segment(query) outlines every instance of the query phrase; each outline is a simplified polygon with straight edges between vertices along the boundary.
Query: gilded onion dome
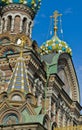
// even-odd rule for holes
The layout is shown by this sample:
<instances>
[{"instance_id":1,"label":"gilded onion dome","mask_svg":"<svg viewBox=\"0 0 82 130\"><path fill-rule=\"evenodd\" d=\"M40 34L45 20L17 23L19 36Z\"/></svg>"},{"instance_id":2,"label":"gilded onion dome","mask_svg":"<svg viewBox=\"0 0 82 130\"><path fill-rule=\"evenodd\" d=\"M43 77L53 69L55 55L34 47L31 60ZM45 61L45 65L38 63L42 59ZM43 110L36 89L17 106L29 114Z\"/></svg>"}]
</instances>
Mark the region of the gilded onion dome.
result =
<instances>
[{"instance_id":1,"label":"gilded onion dome","mask_svg":"<svg viewBox=\"0 0 82 130\"><path fill-rule=\"evenodd\" d=\"M23 4L27 6L33 10L35 14L36 12L37 14L37 10L40 8L41 0L0 0L0 6L4 6L10 4L10 3L17 4Z\"/></svg>"},{"instance_id":2,"label":"gilded onion dome","mask_svg":"<svg viewBox=\"0 0 82 130\"><path fill-rule=\"evenodd\" d=\"M66 52L70 54L71 55L72 54L72 50L71 49L67 44L67 43L61 40L56 36L54 36L50 39L52 40L49 40L43 43L44 44L40 47L40 51L42 55L51 53L55 52L59 53Z\"/></svg>"},{"instance_id":3,"label":"gilded onion dome","mask_svg":"<svg viewBox=\"0 0 82 130\"><path fill-rule=\"evenodd\" d=\"M55 11L53 16L50 17L54 18L55 23L54 26L55 24L54 29L54 36L49 40L43 43L41 47L40 46L40 51L41 55L52 53L54 52L59 53L67 52L68 53L71 55L72 55L72 51L70 47L69 47L67 43L59 39L57 35L57 28L58 30L57 25L57 20L58 22L57 17L62 15L60 14L56 11Z\"/></svg>"}]
</instances>

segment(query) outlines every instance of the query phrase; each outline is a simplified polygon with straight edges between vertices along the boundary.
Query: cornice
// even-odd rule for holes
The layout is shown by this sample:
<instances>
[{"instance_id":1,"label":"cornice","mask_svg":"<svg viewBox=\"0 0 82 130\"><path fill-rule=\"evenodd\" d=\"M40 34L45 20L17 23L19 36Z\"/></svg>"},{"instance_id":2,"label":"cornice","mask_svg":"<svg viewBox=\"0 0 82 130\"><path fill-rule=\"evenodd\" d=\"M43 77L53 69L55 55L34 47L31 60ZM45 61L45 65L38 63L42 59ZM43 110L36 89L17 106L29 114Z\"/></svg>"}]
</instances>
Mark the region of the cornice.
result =
<instances>
[{"instance_id":1,"label":"cornice","mask_svg":"<svg viewBox=\"0 0 82 130\"><path fill-rule=\"evenodd\" d=\"M22 4L11 4L7 5L2 8L1 14L2 16L5 12L12 11L22 11L26 13L33 19L35 15L33 11L28 7Z\"/></svg>"}]
</instances>

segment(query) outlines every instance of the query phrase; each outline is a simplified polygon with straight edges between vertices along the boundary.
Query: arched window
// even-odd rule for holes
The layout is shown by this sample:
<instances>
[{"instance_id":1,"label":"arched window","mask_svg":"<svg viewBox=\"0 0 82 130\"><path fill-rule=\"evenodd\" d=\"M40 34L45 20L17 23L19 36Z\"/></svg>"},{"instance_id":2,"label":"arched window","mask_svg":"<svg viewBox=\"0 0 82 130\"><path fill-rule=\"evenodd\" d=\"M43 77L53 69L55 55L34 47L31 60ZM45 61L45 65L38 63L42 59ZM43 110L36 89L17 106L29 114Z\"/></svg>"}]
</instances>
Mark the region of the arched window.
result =
<instances>
[{"instance_id":1,"label":"arched window","mask_svg":"<svg viewBox=\"0 0 82 130\"><path fill-rule=\"evenodd\" d=\"M16 94L14 95L13 95L11 99L13 100L11 101L21 101L22 99L20 95Z\"/></svg>"},{"instance_id":2,"label":"arched window","mask_svg":"<svg viewBox=\"0 0 82 130\"><path fill-rule=\"evenodd\" d=\"M14 25L15 25L14 29L16 33L18 33L20 29L20 23L21 19L19 15L17 15L16 14L15 19Z\"/></svg>"},{"instance_id":3,"label":"arched window","mask_svg":"<svg viewBox=\"0 0 82 130\"><path fill-rule=\"evenodd\" d=\"M31 25L33 23L30 22L28 26L28 32L30 35L31 31L30 33Z\"/></svg>"},{"instance_id":4,"label":"arched window","mask_svg":"<svg viewBox=\"0 0 82 130\"><path fill-rule=\"evenodd\" d=\"M57 128L57 123L55 121L52 125L52 130L55 130L56 126Z\"/></svg>"},{"instance_id":5,"label":"arched window","mask_svg":"<svg viewBox=\"0 0 82 130\"><path fill-rule=\"evenodd\" d=\"M3 23L2 30L4 30L5 26L5 19L3 17L2 21Z\"/></svg>"},{"instance_id":6,"label":"arched window","mask_svg":"<svg viewBox=\"0 0 82 130\"><path fill-rule=\"evenodd\" d=\"M23 27L22 25L23 28L22 29L24 33L26 33L26 29L27 23L27 18L24 18L23 21Z\"/></svg>"},{"instance_id":7,"label":"arched window","mask_svg":"<svg viewBox=\"0 0 82 130\"><path fill-rule=\"evenodd\" d=\"M61 58L58 63L58 76L60 77L64 84L63 88L67 94L71 97L71 87L69 86L71 86L70 82L69 78L70 80L69 73L69 72L66 60L64 59L61 60Z\"/></svg>"},{"instance_id":8,"label":"arched window","mask_svg":"<svg viewBox=\"0 0 82 130\"><path fill-rule=\"evenodd\" d=\"M9 32L11 29L11 28L12 16L8 16L8 20L7 29Z\"/></svg>"},{"instance_id":9,"label":"arched window","mask_svg":"<svg viewBox=\"0 0 82 130\"><path fill-rule=\"evenodd\" d=\"M18 116L16 114L12 113L5 115L5 117L3 119L3 124L7 125L14 124L18 124L19 123L18 118Z\"/></svg>"}]
</instances>

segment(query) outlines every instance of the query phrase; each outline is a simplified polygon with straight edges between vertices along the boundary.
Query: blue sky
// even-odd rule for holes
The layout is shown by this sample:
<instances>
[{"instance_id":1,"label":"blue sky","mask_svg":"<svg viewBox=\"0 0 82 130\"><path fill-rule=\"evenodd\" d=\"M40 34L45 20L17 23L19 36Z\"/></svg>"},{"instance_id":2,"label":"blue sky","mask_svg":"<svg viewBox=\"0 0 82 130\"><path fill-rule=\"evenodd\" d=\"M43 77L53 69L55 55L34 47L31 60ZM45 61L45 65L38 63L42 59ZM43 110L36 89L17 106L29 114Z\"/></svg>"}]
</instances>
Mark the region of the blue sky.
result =
<instances>
[{"instance_id":1,"label":"blue sky","mask_svg":"<svg viewBox=\"0 0 82 130\"><path fill-rule=\"evenodd\" d=\"M63 36L63 40L67 42L68 44L72 49L73 55L72 57L73 61L76 71L79 82L80 87L81 103L82 105L82 94L81 96L82 88L82 0L42 0L42 4L40 9L35 18L33 32L33 39L35 39L38 43L39 46L45 41L51 38L53 36L49 34L50 29L50 22L51 24L50 16L54 14L52 13L56 10L58 10L61 14L62 12L62 20ZM58 36L62 39L62 34L61 36L60 30L61 26L60 25L60 21L59 24ZM53 24L51 27L51 30L53 30Z\"/></svg>"}]
</instances>

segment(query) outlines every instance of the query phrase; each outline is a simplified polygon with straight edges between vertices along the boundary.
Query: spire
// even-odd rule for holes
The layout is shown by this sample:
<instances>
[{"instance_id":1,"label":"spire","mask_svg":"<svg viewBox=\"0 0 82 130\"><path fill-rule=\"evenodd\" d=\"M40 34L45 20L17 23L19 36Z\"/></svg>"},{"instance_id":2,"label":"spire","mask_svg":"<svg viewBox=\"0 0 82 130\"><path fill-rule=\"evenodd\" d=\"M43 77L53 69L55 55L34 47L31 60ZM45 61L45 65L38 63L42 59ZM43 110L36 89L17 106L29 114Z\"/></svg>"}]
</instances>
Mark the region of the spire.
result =
<instances>
[{"instance_id":1,"label":"spire","mask_svg":"<svg viewBox=\"0 0 82 130\"><path fill-rule=\"evenodd\" d=\"M20 51L20 56L17 60L17 62L14 69L12 76L10 80L8 88L8 92L15 90L18 90L24 92L24 93L28 93L29 91L29 82L27 74L27 71L24 58L23 57L23 48L25 41L24 37L22 37L21 40L18 41L19 46L20 44L21 53Z\"/></svg>"},{"instance_id":2,"label":"spire","mask_svg":"<svg viewBox=\"0 0 82 130\"><path fill-rule=\"evenodd\" d=\"M53 15L53 16L50 17L54 19L54 31L55 37L57 34L58 26L57 28L58 18L60 16L62 16L62 14L61 14L57 11L55 11Z\"/></svg>"}]
</instances>

